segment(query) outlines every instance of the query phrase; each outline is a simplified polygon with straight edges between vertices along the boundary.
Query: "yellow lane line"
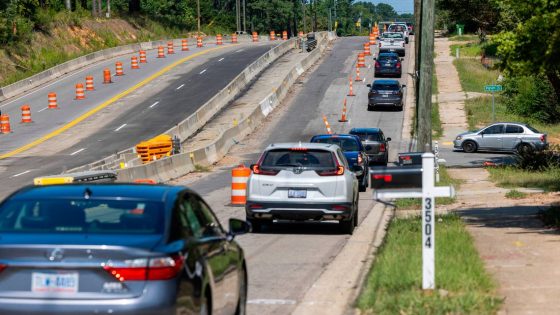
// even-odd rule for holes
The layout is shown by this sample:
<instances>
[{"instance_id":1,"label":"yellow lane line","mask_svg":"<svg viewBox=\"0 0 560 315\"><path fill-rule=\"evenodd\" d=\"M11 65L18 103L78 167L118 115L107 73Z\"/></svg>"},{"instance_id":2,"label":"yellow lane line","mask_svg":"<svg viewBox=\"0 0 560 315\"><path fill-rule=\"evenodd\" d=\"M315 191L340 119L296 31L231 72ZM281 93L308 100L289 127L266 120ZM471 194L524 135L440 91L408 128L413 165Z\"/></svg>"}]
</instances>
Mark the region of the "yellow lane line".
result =
<instances>
[{"instance_id":1,"label":"yellow lane line","mask_svg":"<svg viewBox=\"0 0 560 315\"><path fill-rule=\"evenodd\" d=\"M143 86L182 63L191 59L210 52L221 49L232 47L228 45L220 47L208 49L194 54L179 60L167 66L140 82L99 105L58 129L53 131L46 135L32 142L7 153L0 155L0 160L8 158L32 148L58 135L76 125L94 114L104 108L133 92Z\"/></svg>"}]
</instances>

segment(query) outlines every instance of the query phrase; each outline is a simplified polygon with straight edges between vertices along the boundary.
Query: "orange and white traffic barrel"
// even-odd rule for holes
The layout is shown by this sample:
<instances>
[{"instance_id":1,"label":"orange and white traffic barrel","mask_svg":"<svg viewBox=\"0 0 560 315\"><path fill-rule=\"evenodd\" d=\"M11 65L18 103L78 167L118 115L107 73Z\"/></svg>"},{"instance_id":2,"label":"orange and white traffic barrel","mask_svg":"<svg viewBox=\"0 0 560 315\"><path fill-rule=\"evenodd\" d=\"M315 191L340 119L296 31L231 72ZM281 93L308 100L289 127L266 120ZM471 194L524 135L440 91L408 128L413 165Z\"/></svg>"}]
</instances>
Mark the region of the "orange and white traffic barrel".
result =
<instances>
[{"instance_id":1,"label":"orange and white traffic barrel","mask_svg":"<svg viewBox=\"0 0 560 315\"><path fill-rule=\"evenodd\" d=\"M371 45L375 45L375 35L374 33L370 33L369 36L369 44Z\"/></svg>"},{"instance_id":2,"label":"orange and white traffic barrel","mask_svg":"<svg viewBox=\"0 0 560 315\"><path fill-rule=\"evenodd\" d=\"M138 69L140 68L138 64L138 60L137 56L132 56L131 59L131 69Z\"/></svg>"},{"instance_id":3,"label":"orange and white traffic barrel","mask_svg":"<svg viewBox=\"0 0 560 315\"><path fill-rule=\"evenodd\" d=\"M122 62L116 62L115 65L116 72L115 73L116 76L120 76L124 75L123 67Z\"/></svg>"},{"instance_id":4,"label":"orange and white traffic barrel","mask_svg":"<svg viewBox=\"0 0 560 315\"><path fill-rule=\"evenodd\" d=\"M158 46L158 53L157 58L165 58L164 50L163 46Z\"/></svg>"},{"instance_id":5,"label":"orange and white traffic barrel","mask_svg":"<svg viewBox=\"0 0 560 315\"><path fill-rule=\"evenodd\" d=\"M85 96L83 84L79 83L75 85L76 90L76 94L75 99L77 100L81 100L85 99Z\"/></svg>"},{"instance_id":6,"label":"orange and white traffic barrel","mask_svg":"<svg viewBox=\"0 0 560 315\"><path fill-rule=\"evenodd\" d=\"M103 71L103 75L104 79L103 84L107 84L112 83L111 74L110 69L106 68Z\"/></svg>"},{"instance_id":7,"label":"orange and white traffic barrel","mask_svg":"<svg viewBox=\"0 0 560 315\"><path fill-rule=\"evenodd\" d=\"M188 45L188 43L187 39L182 39L182 51L187 51L189 50Z\"/></svg>"},{"instance_id":8,"label":"orange and white traffic barrel","mask_svg":"<svg viewBox=\"0 0 560 315\"><path fill-rule=\"evenodd\" d=\"M252 41L254 42L258 42L258 33L256 32L252 32Z\"/></svg>"},{"instance_id":9,"label":"orange and white traffic barrel","mask_svg":"<svg viewBox=\"0 0 560 315\"><path fill-rule=\"evenodd\" d=\"M202 38L203 37L199 36L197 38L197 47L199 48L203 47L203 43Z\"/></svg>"},{"instance_id":10,"label":"orange and white traffic barrel","mask_svg":"<svg viewBox=\"0 0 560 315\"><path fill-rule=\"evenodd\" d=\"M371 54L370 46L369 42L367 42L363 44L364 50L364 52L366 56L370 56Z\"/></svg>"},{"instance_id":11,"label":"orange and white traffic barrel","mask_svg":"<svg viewBox=\"0 0 560 315\"><path fill-rule=\"evenodd\" d=\"M232 34L231 39L231 43L238 43L238 39L237 34Z\"/></svg>"},{"instance_id":12,"label":"orange and white traffic barrel","mask_svg":"<svg viewBox=\"0 0 560 315\"><path fill-rule=\"evenodd\" d=\"M274 31L270 31L270 33L269 37L270 41L272 41L276 40L275 36L275 32Z\"/></svg>"},{"instance_id":13,"label":"orange and white traffic barrel","mask_svg":"<svg viewBox=\"0 0 560 315\"><path fill-rule=\"evenodd\" d=\"M361 68L366 67L365 60L365 54L363 53L359 53L358 56L357 66Z\"/></svg>"},{"instance_id":14,"label":"orange and white traffic barrel","mask_svg":"<svg viewBox=\"0 0 560 315\"><path fill-rule=\"evenodd\" d=\"M22 114L22 118L21 123L30 123L32 122L31 117L31 110L29 105L27 104L26 104L21 107Z\"/></svg>"},{"instance_id":15,"label":"orange and white traffic barrel","mask_svg":"<svg viewBox=\"0 0 560 315\"><path fill-rule=\"evenodd\" d=\"M223 43L223 39L221 34L217 34L216 37L216 44L218 45L222 45Z\"/></svg>"},{"instance_id":16,"label":"orange and white traffic barrel","mask_svg":"<svg viewBox=\"0 0 560 315\"><path fill-rule=\"evenodd\" d=\"M240 165L232 170L231 200L231 204L238 205L242 205L246 204L246 192L247 182L249 177L252 171L241 163Z\"/></svg>"},{"instance_id":17,"label":"orange and white traffic barrel","mask_svg":"<svg viewBox=\"0 0 560 315\"><path fill-rule=\"evenodd\" d=\"M11 127L9 119L9 115L5 114L1 115L0 116L0 133L5 134L11 133Z\"/></svg>"},{"instance_id":18,"label":"orange and white traffic barrel","mask_svg":"<svg viewBox=\"0 0 560 315\"><path fill-rule=\"evenodd\" d=\"M169 41L167 44L167 54L174 54L174 45L172 41Z\"/></svg>"},{"instance_id":19,"label":"orange and white traffic barrel","mask_svg":"<svg viewBox=\"0 0 560 315\"><path fill-rule=\"evenodd\" d=\"M93 76L86 76L85 80L86 82L86 91L91 91L95 90L94 87L94 80Z\"/></svg>"},{"instance_id":20,"label":"orange and white traffic barrel","mask_svg":"<svg viewBox=\"0 0 560 315\"><path fill-rule=\"evenodd\" d=\"M287 31L283 31L282 34L282 40L287 40L288 38L288 33Z\"/></svg>"},{"instance_id":21,"label":"orange and white traffic barrel","mask_svg":"<svg viewBox=\"0 0 560 315\"><path fill-rule=\"evenodd\" d=\"M139 53L140 59L140 63L147 63L146 51L142 50L140 50Z\"/></svg>"},{"instance_id":22,"label":"orange and white traffic barrel","mask_svg":"<svg viewBox=\"0 0 560 315\"><path fill-rule=\"evenodd\" d=\"M58 109L57 102L57 94L55 93L49 93L48 96L48 109Z\"/></svg>"}]
</instances>

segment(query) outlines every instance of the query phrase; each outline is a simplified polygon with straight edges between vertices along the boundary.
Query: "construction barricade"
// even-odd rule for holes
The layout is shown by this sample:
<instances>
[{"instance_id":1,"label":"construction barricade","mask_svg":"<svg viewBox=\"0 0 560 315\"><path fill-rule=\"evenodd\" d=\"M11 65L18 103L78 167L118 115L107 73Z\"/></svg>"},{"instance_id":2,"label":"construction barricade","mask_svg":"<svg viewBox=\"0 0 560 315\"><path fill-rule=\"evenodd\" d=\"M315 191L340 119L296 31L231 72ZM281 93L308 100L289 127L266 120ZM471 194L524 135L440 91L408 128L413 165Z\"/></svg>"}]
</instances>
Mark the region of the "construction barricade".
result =
<instances>
[{"instance_id":1,"label":"construction barricade","mask_svg":"<svg viewBox=\"0 0 560 315\"><path fill-rule=\"evenodd\" d=\"M9 119L9 115L5 114L1 115L0 116L0 133L4 134L8 134L11 133L11 127Z\"/></svg>"},{"instance_id":2,"label":"construction barricade","mask_svg":"<svg viewBox=\"0 0 560 315\"><path fill-rule=\"evenodd\" d=\"M189 50L188 45L188 43L187 39L182 39L182 51L187 51Z\"/></svg>"},{"instance_id":3,"label":"construction barricade","mask_svg":"<svg viewBox=\"0 0 560 315\"><path fill-rule=\"evenodd\" d=\"M165 58L164 50L163 46L158 46L158 51L157 58Z\"/></svg>"},{"instance_id":4,"label":"construction barricade","mask_svg":"<svg viewBox=\"0 0 560 315\"><path fill-rule=\"evenodd\" d=\"M257 42L259 41L258 34L257 32L252 32L252 40L253 42Z\"/></svg>"},{"instance_id":5,"label":"construction barricade","mask_svg":"<svg viewBox=\"0 0 560 315\"><path fill-rule=\"evenodd\" d=\"M95 90L94 87L94 80L93 76L86 76L85 80L86 82L86 91L91 91Z\"/></svg>"},{"instance_id":6,"label":"construction barricade","mask_svg":"<svg viewBox=\"0 0 560 315\"><path fill-rule=\"evenodd\" d=\"M140 59L140 63L147 63L146 51L142 50L140 50L139 53Z\"/></svg>"},{"instance_id":7,"label":"construction barricade","mask_svg":"<svg viewBox=\"0 0 560 315\"><path fill-rule=\"evenodd\" d=\"M270 41L272 41L276 40L275 36L275 32L274 31L270 31L270 33L269 37Z\"/></svg>"},{"instance_id":8,"label":"construction barricade","mask_svg":"<svg viewBox=\"0 0 560 315\"><path fill-rule=\"evenodd\" d=\"M231 204L236 205L246 205L246 188L248 179L252 171L241 163L240 165L232 170L231 198Z\"/></svg>"},{"instance_id":9,"label":"construction barricade","mask_svg":"<svg viewBox=\"0 0 560 315\"><path fill-rule=\"evenodd\" d=\"M124 75L123 67L122 62L116 62L115 65L115 70L116 70L115 74L116 76L120 76Z\"/></svg>"},{"instance_id":10,"label":"construction barricade","mask_svg":"<svg viewBox=\"0 0 560 315\"><path fill-rule=\"evenodd\" d=\"M199 48L203 47L203 41L201 36L198 36L197 39L197 47Z\"/></svg>"},{"instance_id":11,"label":"construction barricade","mask_svg":"<svg viewBox=\"0 0 560 315\"><path fill-rule=\"evenodd\" d=\"M238 43L238 39L237 34L232 34L231 39L231 43Z\"/></svg>"},{"instance_id":12,"label":"construction barricade","mask_svg":"<svg viewBox=\"0 0 560 315\"><path fill-rule=\"evenodd\" d=\"M85 99L85 93L84 88L82 83L79 83L75 85L76 94L75 97L76 100L81 100Z\"/></svg>"},{"instance_id":13,"label":"construction barricade","mask_svg":"<svg viewBox=\"0 0 560 315\"><path fill-rule=\"evenodd\" d=\"M26 104L21 107L22 114L22 118L21 123L30 123L32 122L31 115L31 110L29 105L27 104Z\"/></svg>"},{"instance_id":14,"label":"construction barricade","mask_svg":"<svg viewBox=\"0 0 560 315\"><path fill-rule=\"evenodd\" d=\"M48 96L48 109L58 109L57 100L57 94L55 93L49 93Z\"/></svg>"},{"instance_id":15,"label":"construction barricade","mask_svg":"<svg viewBox=\"0 0 560 315\"><path fill-rule=\"evenodd\" d=\"M223 39L221 34L217 34L216 37L216 45L223 45Z\"/></svg>"},{"instance_id":16,"label":"construction barricade","mask_svg":"<svg viewBox=\"0 0 560 315\"><path fill-rule=\"evenodd\" d=\"M136 152L141 160L143 164L159 159L166 156L171 156L173 147L172 138L170 135L163 134L146 141L140 142L136 147Z\"/></svg>"},{"instance_id":17,"label":"construction barricade","mask_svg":"<svg viewBox=\"0 0 560 315\"><path fill-rule=\"evenodd\" d=\"M359 53L358 56L357 62L357 66L361 68L365 68L366 67L365 58L365 54L363 53Z\"/></svg>"},{"instance_id":18,"label":"construction barricade","mask_svg":"<svg viewBox=\"0 0 560 315\"><path fill-rule=\"evenodd\" d=\"M174 54L174 45L172 41L169 41L167 44L167 54Z\"/></svg>"}]
</instances>

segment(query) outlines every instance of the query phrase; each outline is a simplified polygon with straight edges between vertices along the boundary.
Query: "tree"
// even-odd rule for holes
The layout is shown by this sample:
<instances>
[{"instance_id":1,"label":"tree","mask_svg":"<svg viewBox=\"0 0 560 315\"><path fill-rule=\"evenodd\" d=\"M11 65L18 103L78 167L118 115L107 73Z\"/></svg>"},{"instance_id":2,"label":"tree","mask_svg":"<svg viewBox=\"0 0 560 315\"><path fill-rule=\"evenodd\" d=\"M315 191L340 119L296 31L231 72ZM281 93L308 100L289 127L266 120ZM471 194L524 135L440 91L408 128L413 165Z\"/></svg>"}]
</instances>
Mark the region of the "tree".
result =
<instances>
[{"instance_id":1,"label":"tree","mask_svg":"<svg viewBox=\"0 0 560 315\"><path fill-rule=\"evenodd\" d=\"M475 31L480 28L484 30L492 30L496 25L500 17L499 5L496 3L501 0L436 0L436 9L443 12L449 20L445 22L449 22L452 24L460 23L465 25L466 30Z\"/></svg>"},{"instance_id":2,"label":"tree","mask_svg":"<svg viewBox=\"0 0 560 315\"><path fill-rule=\"evenodd\" d=\"M387 20L395 18L399 16L392 6L384 3L379 3L376 7L376 12L380 20Z\"/></svg>"}]
</instances>

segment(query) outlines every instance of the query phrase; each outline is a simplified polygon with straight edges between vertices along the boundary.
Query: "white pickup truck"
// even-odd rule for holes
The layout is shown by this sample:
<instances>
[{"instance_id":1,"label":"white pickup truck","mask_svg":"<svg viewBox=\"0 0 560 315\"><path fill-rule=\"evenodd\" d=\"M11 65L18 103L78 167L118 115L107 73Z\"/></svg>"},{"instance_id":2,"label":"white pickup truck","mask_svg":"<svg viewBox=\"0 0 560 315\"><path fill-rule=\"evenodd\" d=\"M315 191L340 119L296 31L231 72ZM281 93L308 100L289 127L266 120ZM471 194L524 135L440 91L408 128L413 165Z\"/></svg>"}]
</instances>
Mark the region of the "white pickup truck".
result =
<instances>
[{"instance_id":1,"label":"white pickup truck","mask_svg":"<svg viewBox=\"0 0 560 315\"><path fill-rule=\"evenodd\" d=\"M379 53L386 52L396 52L400 56L405 56L405 43L404 36L402 32L384 32L379 39Z\"/></svg>"},{"instance_id":2,"label":"white pickup truck","mask_svg":"<svg viewBox=\"0 0 560 315\"><path fill-rule=\"evenodd\" d=\"M409 34L408 27L406 23L394 23L388 26L388 32L402 32L403 34L404 40L407 45L409 42Z\"/></svg>"}]
</instances>

